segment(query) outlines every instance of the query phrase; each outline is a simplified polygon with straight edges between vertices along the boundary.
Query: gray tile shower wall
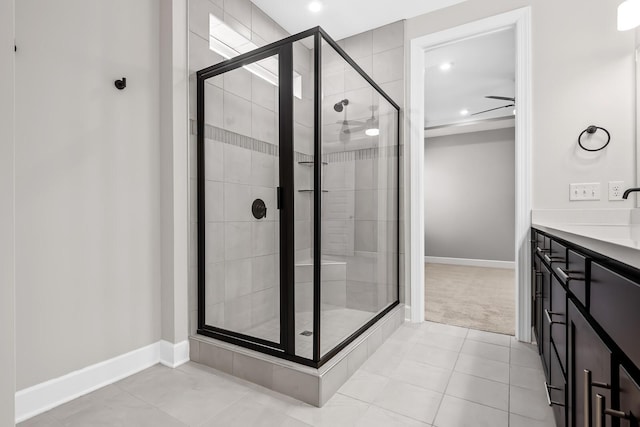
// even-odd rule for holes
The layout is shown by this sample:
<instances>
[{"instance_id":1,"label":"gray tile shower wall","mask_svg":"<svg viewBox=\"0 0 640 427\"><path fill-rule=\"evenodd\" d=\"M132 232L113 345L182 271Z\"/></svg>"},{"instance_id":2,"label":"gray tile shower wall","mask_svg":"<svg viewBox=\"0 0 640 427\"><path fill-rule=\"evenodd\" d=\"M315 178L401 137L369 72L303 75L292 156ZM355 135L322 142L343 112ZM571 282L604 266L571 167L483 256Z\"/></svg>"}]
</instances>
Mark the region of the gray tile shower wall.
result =
<instances>
[{"instance_id":1,"label":"gray tile shower wall","mask_svg":"<svg viewBox=\"0 0 640 427\"><path fill-rule=\"evenodd\" d=\"M278 228L275 205L275 187L277 180L277 88L245 70L241 69L209 80L205 83L206 109L205 175L206 227L206 323L238 331L246 330L274 318L279 311L278 271ZM210 15L214 16L259 47L287 36L286 32L248 0L189 0L189 23L190 117L193 127L196 114L195 71L220 62L224 59L209 48ZM197 326L197 236L195 131L190 138L190 273L190 329L193 334ZM267 217L259 221L252 217L250 208L253 200L258 198L264 200L267 207Z\"/></svg>"},{"instance_id":2,"label":"gray tile shower wall","mask_svg":"<svg viewBox=\"0 0 640 427\"><path fill-rule=\"evenodd\" d=\"M273 216L277 181L278 99L277 88L243 69L208 80L205 85L206 107L205 145L207 218L207 323L242 331L274 318L279 311L278 223ZM347 152L328 152L322 159L329 163L323 167L323 187L330 191L323 196L323 255L336 254L342 262L323 265L323 304L376 312L385 305L391 292L395 269L378 250L396 239L385 212L394 206L380 206L389 196L384 174L395 173L395 153L383 153L373 149L355 149ZM195 142L195 71L222 61L222 57L209 49L209 14L218 18L259 47L289 35L248 0L189 0L189 68L192 74L190 94L190 114L192 129L190 144L191 191L190 300L191 333L195 333L197 316ZM404 103L403 58L404 22L398 22L338 42L370 76L402 107ZM312 160L313 146L312 60L310 51L300 42L294 45L294 67L302 76L302 99L295 99L294 143L297 163ZM312 259L312 193L296 193L296 262L301 265ZM324 96L342 92L354 98L371 92L355 72L347 68L335 69L323 68L327 78L323 79ZM312 287L304 266L296 271L296 306L299 311L309 311L312 305ZM312 167L299 163L295 165L296 190L312 188ZM262 198L268 206L266 220L254 220L248 207L255 198ZM402 254L399 268L403 269Z\"/></svg>"}]
</instances>

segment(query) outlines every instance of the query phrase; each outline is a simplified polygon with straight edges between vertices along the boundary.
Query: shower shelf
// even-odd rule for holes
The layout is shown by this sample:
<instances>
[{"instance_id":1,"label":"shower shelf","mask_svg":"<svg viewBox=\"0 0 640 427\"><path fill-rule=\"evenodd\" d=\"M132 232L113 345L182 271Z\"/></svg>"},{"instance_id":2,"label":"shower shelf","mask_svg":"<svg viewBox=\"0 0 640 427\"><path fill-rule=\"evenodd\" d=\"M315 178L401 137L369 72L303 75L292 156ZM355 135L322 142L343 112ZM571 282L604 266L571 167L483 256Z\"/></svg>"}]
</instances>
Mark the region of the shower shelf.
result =
<instances>
[{"instance_id":1,"label":"shower shelf","mask_svg":"<svg viewBox=\"0 0 640 427\"><path fill-rule=\"evenodd\" d=\"M315 192L314 191L313 189L301 189L299 190L298 191L298 192L305 193ZM327 193L330 191L326 190L322 190L323 193Z\"/></svg>"},{"instance_id":2,"label":"shower shelf","mask_svg":"<svg viewBox=\"0 0 640 427\"><path fill-rule=\"evenodd\" d=\"M315 162L313 161L301 161L297 164L308 166L311 166L315 164ZM328 165L328 162L322 162L323 165Z\"/></svg>"}]
</instances>

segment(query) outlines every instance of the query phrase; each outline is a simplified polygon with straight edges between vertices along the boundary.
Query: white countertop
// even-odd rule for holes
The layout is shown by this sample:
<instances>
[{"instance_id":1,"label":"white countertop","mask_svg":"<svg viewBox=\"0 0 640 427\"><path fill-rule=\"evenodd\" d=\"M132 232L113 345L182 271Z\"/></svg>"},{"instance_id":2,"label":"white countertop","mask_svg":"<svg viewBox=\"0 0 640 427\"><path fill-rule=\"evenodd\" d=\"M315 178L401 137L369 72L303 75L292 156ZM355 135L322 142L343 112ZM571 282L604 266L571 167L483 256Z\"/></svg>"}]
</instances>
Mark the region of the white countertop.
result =
<instances>
[{"instance_id":1,"label":"white countertop","mask_svg":"<svg viewBox=\"0 0 640 427\"><path fill-rule=\"evenodd\" d=\"M565 211L534 211L532 217L532 226L535 228L622 262L640 269L640 209L620 209L618 210L601 210L569 212Z\"/></svg>"}]
</instances>

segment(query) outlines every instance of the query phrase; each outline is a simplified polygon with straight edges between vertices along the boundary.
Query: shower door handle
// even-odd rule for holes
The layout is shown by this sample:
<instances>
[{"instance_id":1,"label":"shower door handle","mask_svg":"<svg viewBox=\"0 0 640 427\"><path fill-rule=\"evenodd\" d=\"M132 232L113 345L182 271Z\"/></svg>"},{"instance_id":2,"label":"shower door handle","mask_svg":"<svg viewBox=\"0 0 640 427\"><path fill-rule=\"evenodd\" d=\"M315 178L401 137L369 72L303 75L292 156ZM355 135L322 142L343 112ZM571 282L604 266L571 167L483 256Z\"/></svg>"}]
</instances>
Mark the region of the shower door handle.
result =
<instances>
[{"instance_id":1,"label":"shower door handle","mask_svg":"<svg viewBox=\"0 0 640 427\"><path fill-rule=\"evenodd\" d=\"M280 187L278 186L276 190L277 190L276 198L277 204L277 209L282 209L282 187Z\"/></svg>"}]
</instances>

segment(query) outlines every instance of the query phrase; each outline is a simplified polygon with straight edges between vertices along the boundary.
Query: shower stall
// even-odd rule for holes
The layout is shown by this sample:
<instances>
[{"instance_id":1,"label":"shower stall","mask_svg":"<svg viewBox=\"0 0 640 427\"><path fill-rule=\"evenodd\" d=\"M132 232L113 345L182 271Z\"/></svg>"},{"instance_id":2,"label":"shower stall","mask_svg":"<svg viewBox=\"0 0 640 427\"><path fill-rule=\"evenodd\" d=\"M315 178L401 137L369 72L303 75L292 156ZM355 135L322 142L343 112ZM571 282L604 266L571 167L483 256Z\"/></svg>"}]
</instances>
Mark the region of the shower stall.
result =
<instances>
[{"instance_id":1,"label":"shower stall","mask_svg":"<svg viewBox=\"0 0 640 427\"><path fill-rule=\"evenodd\" d=\"M318 369L399 304L399 107L321 28L317 27L259 48L246 44L219 43L211 48L227 59L196 72L197 98L197 333Z\"/></svg>"}]
</instances>

